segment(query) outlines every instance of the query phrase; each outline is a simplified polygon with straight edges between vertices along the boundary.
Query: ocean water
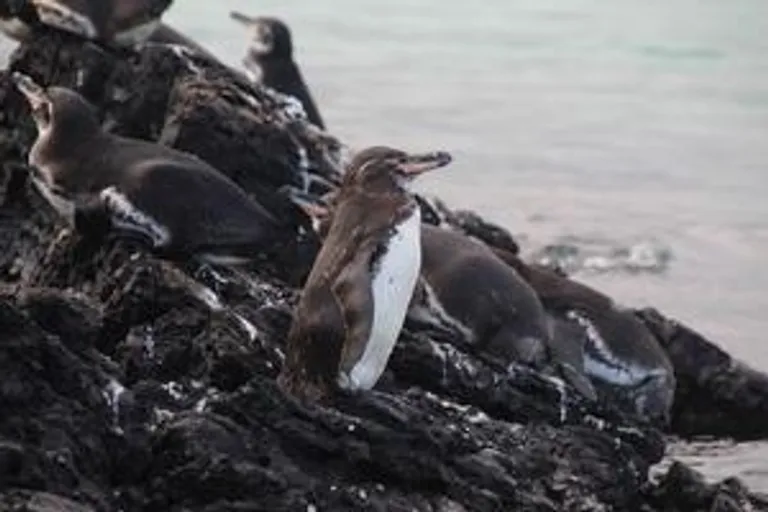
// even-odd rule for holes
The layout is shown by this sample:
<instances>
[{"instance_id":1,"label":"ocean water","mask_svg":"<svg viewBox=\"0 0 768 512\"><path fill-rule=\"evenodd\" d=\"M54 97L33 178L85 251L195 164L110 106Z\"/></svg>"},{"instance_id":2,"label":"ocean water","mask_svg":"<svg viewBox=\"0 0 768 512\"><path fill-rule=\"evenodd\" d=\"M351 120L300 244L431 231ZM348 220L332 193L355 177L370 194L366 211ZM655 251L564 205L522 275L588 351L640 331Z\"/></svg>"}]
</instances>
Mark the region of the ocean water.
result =
<instances>
[{"instance_id":1,"label":"ocean water","mask_svg":"<svg viewBox=\"0 0 768 512\"><path fill-rule=\"evenodd\" d=\"M164 19L197 40L230 65L239 66L247 44L246 32L227 17L230 10L282 17L293 30L296 57L330 130L354 147L383 143L413 150L449 149L456 162L419 182L419 190L441 196L450 206L473 209L510 229L521 240L524 252L535 256L551 245L583 254L576 277L632 307L651 305L686 323L757 368L768 371L768 275L762 272L768 250L768 4L765 0L538 0L461 2L389 0L263 1L231 0L224 2L177 0ZM675 457L694 463L712 477L739 475L753 488L768 491L768 446L760 444L683 445L672 450ZM649 263L653 272L614 264L620 258Z\"/></svg>"}]
</instances>

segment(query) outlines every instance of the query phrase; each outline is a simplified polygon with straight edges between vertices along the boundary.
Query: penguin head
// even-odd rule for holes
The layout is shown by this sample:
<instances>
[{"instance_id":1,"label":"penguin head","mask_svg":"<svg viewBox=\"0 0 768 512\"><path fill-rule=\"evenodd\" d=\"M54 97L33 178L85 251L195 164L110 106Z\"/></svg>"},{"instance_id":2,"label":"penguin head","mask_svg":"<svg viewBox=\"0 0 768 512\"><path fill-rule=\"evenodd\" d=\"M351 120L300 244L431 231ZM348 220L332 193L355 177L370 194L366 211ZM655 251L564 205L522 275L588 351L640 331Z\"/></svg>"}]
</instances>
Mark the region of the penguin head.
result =
<instances>
[{"instance_id":1,"label":"penguin head","mask_svg":"<svg viewBox=\"0 0 768 512\"><path fill-rule=\"evenodd\" d=\"M232 19L241 23L247 26L252 35L252 39L250 43L250 49L251 53L259 57L267 57L291 59L293 54L292 38L290 30L284 22L276 18L270 17L251 17L234 11L229 14Z\"/></svg>"},{"instance_id":2,"label":"penguin head","mask_svg":"<svg viewBox=\"0 0 768 512\"><path fill-rule=\"evenodd\" d=\"M343 180L342 187L347 187L351 186L365 188L380 187L388 185L407 191L410 184L416 177L426 172L448 165L453 160L449 152L440 151L418 154L412 154L385 146L374 146L361 151L354 156L348 166Z\"/></svg>"},{"instance_id":3,"label":"penguin head","mask_svg":"<svg viewBox=\"0 0 768 512\"><path fill-rule=\"evenodd\" d=\"M75 91L62 87L53 86L49 87L42 87L24 73L14 72L11 77L16 86L25 97L31 109L31 115L38 129L37 148L32 151L45 151L44 147L52 151L58 148L65 150L76 145L78 140L100 132L101 128L94 108L88 101Z\"/></svg>"}]
</instances>

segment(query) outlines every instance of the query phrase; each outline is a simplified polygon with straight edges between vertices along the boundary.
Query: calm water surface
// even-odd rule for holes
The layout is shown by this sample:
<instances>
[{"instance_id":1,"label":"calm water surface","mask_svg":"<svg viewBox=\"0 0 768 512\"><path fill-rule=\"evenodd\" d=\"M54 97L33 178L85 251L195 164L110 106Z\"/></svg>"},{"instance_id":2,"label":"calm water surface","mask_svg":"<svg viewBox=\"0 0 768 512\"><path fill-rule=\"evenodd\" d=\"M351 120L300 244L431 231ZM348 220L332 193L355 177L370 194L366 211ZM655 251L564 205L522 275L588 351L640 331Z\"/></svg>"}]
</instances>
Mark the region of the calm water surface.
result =
<instances>
[{"instance_id":1,"label":"calm water surface","mask_svg":"<svg viewBox=\"0 0 768 512\"><path fill-rule=\"evenodd\" d=\"M245 32L227 18L229 10L282 17L292 26L297 57L330 130L354 146L383 143L415 149L445 148L455 153L455 163L421 182L420 189L440 196L452 206L474 209L520 235L527 253L568 238L589 245L622 248L648 244L668 250L673 256L665 273L585 272L576 276L631 306L653 305L692 326L757 367L768 371L768 274L763 273L768 247L768 7L766 0L567 0L491 0L468 2L385 0L280 1L276 0L211 2L178 0L165 19L207 46L225 62L238 67L246 46ZM768 491L768 449L764 444L685 445L672 450L674 455L697 465L713 478L739 474L754 488Z\"/></svg>"}]
</instances>

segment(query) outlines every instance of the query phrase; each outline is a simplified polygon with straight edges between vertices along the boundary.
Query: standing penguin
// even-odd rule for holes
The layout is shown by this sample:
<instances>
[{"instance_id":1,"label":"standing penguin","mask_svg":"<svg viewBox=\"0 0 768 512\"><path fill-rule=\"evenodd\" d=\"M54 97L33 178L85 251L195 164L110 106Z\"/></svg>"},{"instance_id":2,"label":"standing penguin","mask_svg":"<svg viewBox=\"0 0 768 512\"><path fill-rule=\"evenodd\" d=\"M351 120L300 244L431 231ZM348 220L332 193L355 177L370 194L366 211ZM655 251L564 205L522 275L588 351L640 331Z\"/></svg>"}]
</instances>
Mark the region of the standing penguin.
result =
<instances>
[{"instance_id":1,"label":"standing penguin","mask_svg":"<svg viewBox=\"0 0 768 512\"><path fill-rule=\"evenodd\" d=\"M328 396L339 387L348 390L368 390L374 386L385 368L401 329L419 273L421 264L420 211L415 200L406 187L413 178L425 172L447 165L452 160L448 153L442 152L414 155L386 147L372 147L358 153L349 164L337 196L324 241L302 292L288 336L286 360L278 381L282 388L302 399L318 400Z\"/></svg>"},{"instance_id":2,"label":"standing penguin","mask_svg":"<svg viewBox=\"0 0 768 512\"><path fill-rule=\"evenodd\" d=\"M236 12L231 12L230 17L234 20L243 24L247 27L252 35L247 55L243 60L243 64L254 82L262 84L279 92L296 98L302 105L310 122L325 130L325 124L298 67L293 58L293 46L291 32L287 25L279 19L268 17L252 17Z\"/></svg>"}]
</instances>

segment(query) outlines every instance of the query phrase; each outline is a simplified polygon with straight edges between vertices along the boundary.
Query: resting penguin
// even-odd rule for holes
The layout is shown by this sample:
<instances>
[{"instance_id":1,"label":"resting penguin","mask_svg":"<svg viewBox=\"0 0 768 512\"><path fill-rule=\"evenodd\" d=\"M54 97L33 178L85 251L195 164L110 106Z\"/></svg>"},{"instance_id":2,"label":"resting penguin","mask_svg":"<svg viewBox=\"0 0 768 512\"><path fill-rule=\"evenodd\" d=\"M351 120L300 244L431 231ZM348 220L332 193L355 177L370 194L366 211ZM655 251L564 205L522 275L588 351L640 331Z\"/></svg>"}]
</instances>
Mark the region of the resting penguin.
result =
<instances>
[{"instance_id":1,"label":"resting penguin","mask_svg":"<svg viewBox=\"0 0 768 512\"><path fill-rule=\"evenodd\" d=\"M281 93L294 97L301 102L310 122L323 129L325 125L310 92L304 81L301 73L293 58L293 46L291 32L285 23L275 18L265 17L250 17L237 12L231 12L230 16L234 20L244 24L252 35L247 55L243 60L243 64L254 82L260 83Z\"/></svg>"},{"instance_id":2,"label":"resting penguin","mask_svg":"<svg viewBox=\"0 0 768 512\"><path fill-rule=\"evenodd\" d=\"M407 188L410 180L427 171L447 165L451 160L449 153L441 152L416 155L385 147L371 147L355 155L347 168L328 223L327 233L302 292L288 336L286 359L278 381L283 389L303 400L323 400L339 388L352 391L372 389L385 368L403 324L419 271L421 261L420 210Z\"/></svg>"},{"instance_id":3,"label":"resting penguin","mask_svg":"<svg viewBox=\"0 0 768 512\"><path fill-rule=\"evenodd\" d=\"M455 230L444 229L424 224L421 229L423 252L422 269L424 302L414 304L409 315L418 318L435 319L439 322L447 322L465 333L465 339L479 346L482 350L507 362L519 361L542 369L552 363L562 371L564 377L586 398L594 399L596 395L590 381L582 372L581 361L560 357L568 352L557 350L543 307L535 292L520 275L501 260L483 243Z\"/></svg>"},{"instance_id":4,"label":"resting penguin","mask_svg":"<svg viewBox=\"0 0 768 512\"><path fill-rule=\"evenodd\" d=\"M668 356L657 340L633 312L618 305L609 297L589 287L542 266L526 264L515 255L507 251L495 249L496 254L521 274L530 284L540 298L560 333L559 337L571 343L558 343L554 345L573 349L573 344L582 346L585 372L590 376L598 391L611 399L626 402L635 413L658 422L667 423L673 402L676 383L673 366Z\"/></svg>"},{"instance_id":5,"label":"resting penguin","mask_svg":"<svg viewBox=\"0 0 768 512\"><path fill-rule=\"evenodd\" d=\"M580 350L564 350L552 346L554 340L548 318L533 289L511 268L495 255L488 246L457 231L422 224L420 228L422 248L421 275L409 306L408 319L455 333L484 353L495 357L506 363L521 362L543 369L554 366L585 398L596 399L596 393L589 379L584 373ZM312 220L313 227L320 237L325 236L336 200L333 192L328 194L319 203L295 190L288 195Z\"/></svg>"},{"instance_id":6,"label":"resting penguin","mask_svg":"<svg viewBox=\"0 0 768 512\"><path fill-rule=\"evenodd\" d=\"M116 136L102 130L92 106L75 91L59 87L43 88L21 73L13 73L12 78L29 103L39 134L29 153L29 163L35 171L32 181L53 206L72 223L78 217L87 218L89 212L103 211L112 229L120 233L141 238L160 254L194 256L206 262L238 261L249 260L276 240L281 227L278 221L231 180L197 157L159 144Z\"/></svg>"}]
</instances>

